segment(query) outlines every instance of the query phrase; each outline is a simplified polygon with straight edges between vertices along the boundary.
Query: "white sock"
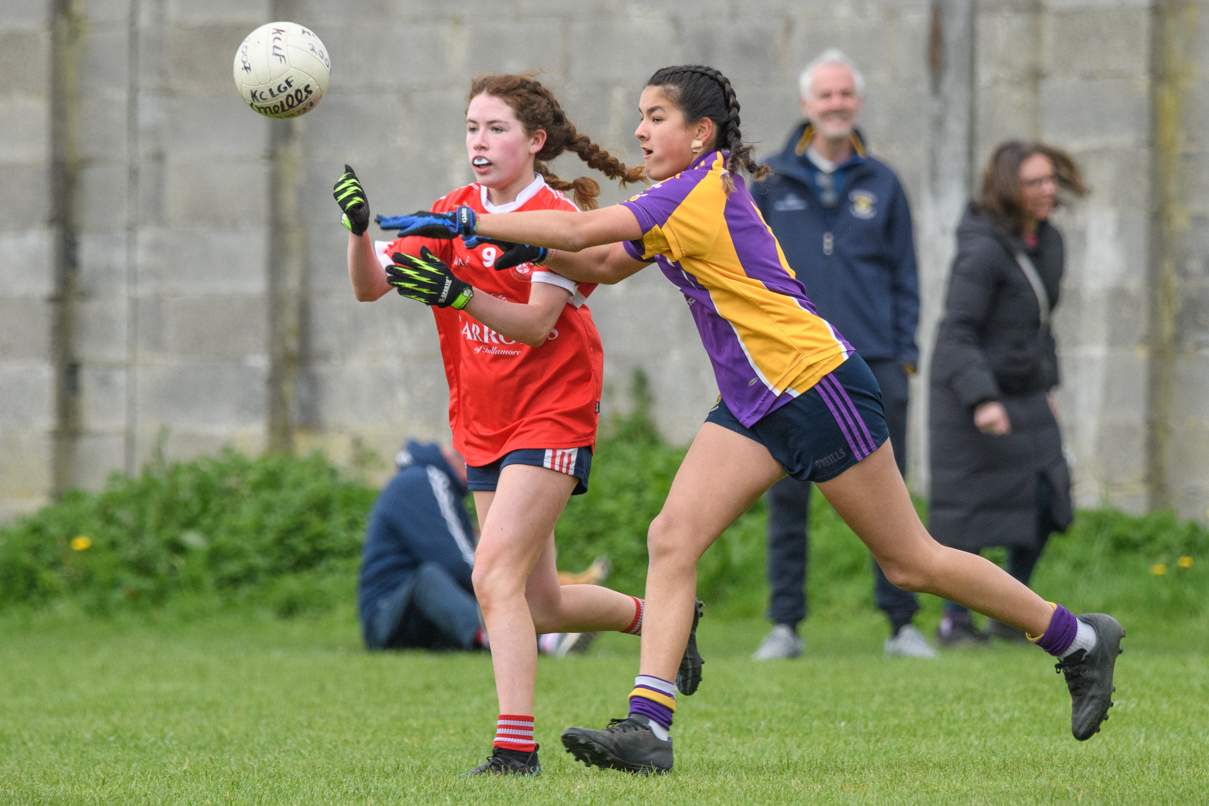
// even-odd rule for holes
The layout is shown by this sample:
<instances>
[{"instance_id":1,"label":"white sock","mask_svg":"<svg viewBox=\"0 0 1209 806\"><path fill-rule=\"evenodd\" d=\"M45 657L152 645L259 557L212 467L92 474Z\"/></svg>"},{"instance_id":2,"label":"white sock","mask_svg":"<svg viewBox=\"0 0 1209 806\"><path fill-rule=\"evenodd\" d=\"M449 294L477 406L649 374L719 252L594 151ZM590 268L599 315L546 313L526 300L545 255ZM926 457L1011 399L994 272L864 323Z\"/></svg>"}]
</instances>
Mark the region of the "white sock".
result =
<instances>
[{"instance_id":1,"label":"white sock","mask_svg":"<svg viewBox=\"0 0 1209 806\"><path fill-rule=\"evenodd\" d=\"M1081 649L1089 652L1097 645L1097 635L1095 630L1090 623L1077 619L1077 632L1075 637L1070 646L1059 657L1059 659L1064 659L1073 653Z\"/></svg>"},{"instance_id":2,"label":"white sock","mask_svg":"<svg viewBox=\"0 0 1209 806\"><path fill-rule=\"evenodd\" d=\"M668 741L670 735L669 730L654 720L649 720L648 723L653 734L661 741Z\"/></svg>"}]
</instances>

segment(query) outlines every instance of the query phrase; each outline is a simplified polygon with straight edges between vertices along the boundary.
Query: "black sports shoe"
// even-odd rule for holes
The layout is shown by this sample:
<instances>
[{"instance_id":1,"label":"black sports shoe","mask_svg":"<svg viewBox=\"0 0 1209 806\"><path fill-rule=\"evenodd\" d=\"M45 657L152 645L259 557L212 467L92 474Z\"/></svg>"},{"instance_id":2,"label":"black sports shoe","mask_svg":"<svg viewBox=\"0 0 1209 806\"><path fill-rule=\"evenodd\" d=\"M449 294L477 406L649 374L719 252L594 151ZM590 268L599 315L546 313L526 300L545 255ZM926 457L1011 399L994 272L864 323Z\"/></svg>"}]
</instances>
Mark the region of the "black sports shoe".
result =
<instances>
[{"instance_id":1,"label":"black sports shoe","mask_svg":"<svg viewBox=\"0 0 1209 806\"><path fill-rule=\"evenodd\" d=\"M985 625L984 634L989 637L1001 639L1010 642L1025 645L1031 645L1024 631L1002 622L988 618Z\"/></svg>"},{"instance_id":2,"label":"black sports shoe","mask_svg":"<svg viewBox=\"0 0 1209 806\"><path fill-rule=\"evenodd\" d=\"M1077 616L1077 620L1088 624L1096 631L1097 643L1091 651L1078 650L1056 664L1055 669L1063 674L1072 698L1072 733L1077 740L1086 741L1099 731L1102 722L1108 718L1108 710L1114 705L1110 697L1114 691L1113 676L1116 659L1121 652L1120 643L1126 632L1117 621L1106 614L1092 613Z\"/></svg>"},{"instance_id":3,"label":"black sports shoe","mask_svg":"<svg viewBox=\"0 0 1209 806\"><path fill-rule=\"evenodd\" d=\"M938 645L945 647L982 646L989 644L990 640L986 634L978 630L969 614L962 614L955 616L944 615L936 633L936 640Z\"/></svg>"},{"instance_id":4,"label":"black sports shoe","mask_svg":"<svg viewBox=\"0 0 1209 806\"><path fill-rule=\"evenodd\" d=\"M655 736L646 717L638 715L620 719L613 719L605 730L592 730L584 728L569 728L562 733L562 741L567 751L577 760L589 767L594 766L625 771L638 774L664 774L671 770L673 765L673 751L671 739L664 741Z\"/></svg>"},{"instance_id":5,"label":"black sports shoe","mask_svg":"<svg viewBox=\"0 0 1209 806\"><path fill-rule=\"evenodd\" d=\"M704 662L697 648L696 633L699 620L703 614L703 602L697 598L695 602L695 607L691 631L679 668L676 680L676 686L681 693L687 696L694 694L697 690L702 678L702 667Z\"/></svg>"},{"instance_id":6,"label":"black sports shoe","mask_svg":"<svg viewBox=\"0 0 1209 806\"><path fill-rule=\"evenodd\" d=\"M493 747L493 751L486 762L463 774L463 777L494 774L498 775L521 776L530 777L538 775L541 771L541 766L538 759L537 747L531 752L517 751L499 747Z\"/></svg>"}]
</instances>

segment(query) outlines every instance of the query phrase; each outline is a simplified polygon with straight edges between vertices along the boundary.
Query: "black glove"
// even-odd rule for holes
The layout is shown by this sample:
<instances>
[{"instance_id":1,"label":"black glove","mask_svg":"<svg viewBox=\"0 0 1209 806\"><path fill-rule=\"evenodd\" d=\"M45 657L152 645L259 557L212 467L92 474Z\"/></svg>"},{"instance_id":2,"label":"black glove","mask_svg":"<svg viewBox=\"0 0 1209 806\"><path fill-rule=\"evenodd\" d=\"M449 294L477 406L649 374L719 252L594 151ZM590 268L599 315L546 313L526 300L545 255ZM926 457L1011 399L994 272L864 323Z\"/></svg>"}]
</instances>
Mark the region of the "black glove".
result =
<instances>
[{"instance_id":1,"label":"black glove","mask_svg":"<svg viewBox=\"0 0 1209 806\"><path fill-rule=\"evenodd\" d=\"M399 229L399 237L414 236L448 240L461 236L469 237L474 235L477 224L477 217L473 209L467 206L462 206L453 211L442 213L427 211L418 211L411 215L386 217L378 216L376 220L382 229Z\"/></svg>"},{"instance_id":2,"label":"black glove","mask_svg":"<svg viewBox=\"0 0 1209 806\"><path fill-rule=\"evenodd\" d=\"M549 254L549 249L544 247L520 244L488 238L482 238L475 235L464 239L466 246L473 249L483 244L489 244L499 247L502 251L490 267L500 272L525 263L542 264Z\"/></svg>"},{"instance_id":3,"label":"black glove","mask_svg":"<svg viewBox=\"0 0 1209 806\"><path fill-rule=\"evenodd\" d=\"M365 233L368 228L370 217L370 211L365 192L358 178L352 168L346 164L344 173L334 186L333 195L343 211L342 222L354 235L359 236Z\"/></svg>"},{"instance_id":4,"label":"black glove","mask_svg":"<svg viewBox=\"0 0 1209 806\"><path fill-rule=\"evenodd\" d=\"M458 310L463 309L473 296L473 288L467 283L457 278L446 264L430 252L427 247L421 247L419 257L398 253L392 255L393 265L386 267L389 284L395 287L401 295L414 299L426 305L441 307L452 307Z\"/></svg>"}]
</instances>

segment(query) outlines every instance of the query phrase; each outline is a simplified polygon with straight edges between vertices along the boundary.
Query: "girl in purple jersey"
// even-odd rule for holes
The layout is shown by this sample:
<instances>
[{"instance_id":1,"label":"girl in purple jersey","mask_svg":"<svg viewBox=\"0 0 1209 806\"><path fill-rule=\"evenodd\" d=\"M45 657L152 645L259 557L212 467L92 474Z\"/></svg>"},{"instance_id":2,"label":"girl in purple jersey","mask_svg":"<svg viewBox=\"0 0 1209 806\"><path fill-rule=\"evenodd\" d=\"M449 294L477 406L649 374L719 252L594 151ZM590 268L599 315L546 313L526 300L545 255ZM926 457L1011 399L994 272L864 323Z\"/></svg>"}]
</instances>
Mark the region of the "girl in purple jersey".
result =
<instances>
[{"instance_id":1,"label":"girl in purple jersey","mask_svg":"<svg viewBox=\"0 0 1209 806\"><path fill-rule=\"evenodd\" d=\"M1072 732L1081 741L1097 732L1111 704L1113 670L1124 630L1104 614L1075 615L1042 599L989 560L937 544L920 521L892 456L876 383L864 362L814 310L786 263L774 236L760 218L738 172L760 173L740 137L738 103L729 81L717 69L684 65L656 71L640 95L638 136L648 175L660 183L620 205L579 213L541 210L479 219L460 210L444 215L417 214L410 231L430 235L488 237L523 245L510 250L529 260L537 249L551 269L577 281L616 283L655 261L685 295L714 367L721 395L686 455L664 505L648 531L649 566L640 673L630 697L630 715L599 731L572 727L562 734L565 748L585 764L636 772L667 772L674 761L669 730L676 704L673 680L692 631L697 561L720 534L785 474L814 482L899 588L937 595L1019 628L1058 660L1072 695ZM611 243L607 257L576 255L580 249Z\"/></svg>"}]
</instances>

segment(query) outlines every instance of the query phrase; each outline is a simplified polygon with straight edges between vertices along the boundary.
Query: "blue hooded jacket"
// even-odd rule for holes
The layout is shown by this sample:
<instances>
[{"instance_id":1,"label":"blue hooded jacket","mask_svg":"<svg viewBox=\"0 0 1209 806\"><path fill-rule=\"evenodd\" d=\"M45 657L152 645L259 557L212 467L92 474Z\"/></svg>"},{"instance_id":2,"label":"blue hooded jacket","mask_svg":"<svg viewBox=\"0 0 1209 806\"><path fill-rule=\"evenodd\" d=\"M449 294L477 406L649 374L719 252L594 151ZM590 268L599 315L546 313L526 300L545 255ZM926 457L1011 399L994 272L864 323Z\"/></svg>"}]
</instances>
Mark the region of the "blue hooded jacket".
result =
<instances>
[{"instance_id":1,"label":"blue hooded jacket","mask_svg":"<svg viewBox=\"0 0 1209 806\"><path fill-rule=\"evenodd\" d=\"M773 172L763 181L748 184L763 217L779 241L786 258L820 314L842 334L864 358L914 365L919 359L915 338L918 322L919 296L911 217L905 194L892 168L867 154L860 132L853 132L854 156L834 172L839 206L825 210L812 175L817 172L804 152L813 138L813 126L807 121L795 130L783 151L766 161Z\"/></svg>"},{"instance_id":2,"label":"blue hooded jacket","mask_svg":"<svg viewBox=\"0 0 1209 806\"><path fill-rule=\"evenodd\" d=\"M411 441L395 459L400 469L379 495L370 516L366 539L361 556L358 598L358 610L362 624L381 598L392 593L413 576L424 562L438 563L468 592L473 594L471 575L474 557L475 537L468 513L463 503L468 491L435 444L422 444Z\"/></svg>"}]
</instances>

